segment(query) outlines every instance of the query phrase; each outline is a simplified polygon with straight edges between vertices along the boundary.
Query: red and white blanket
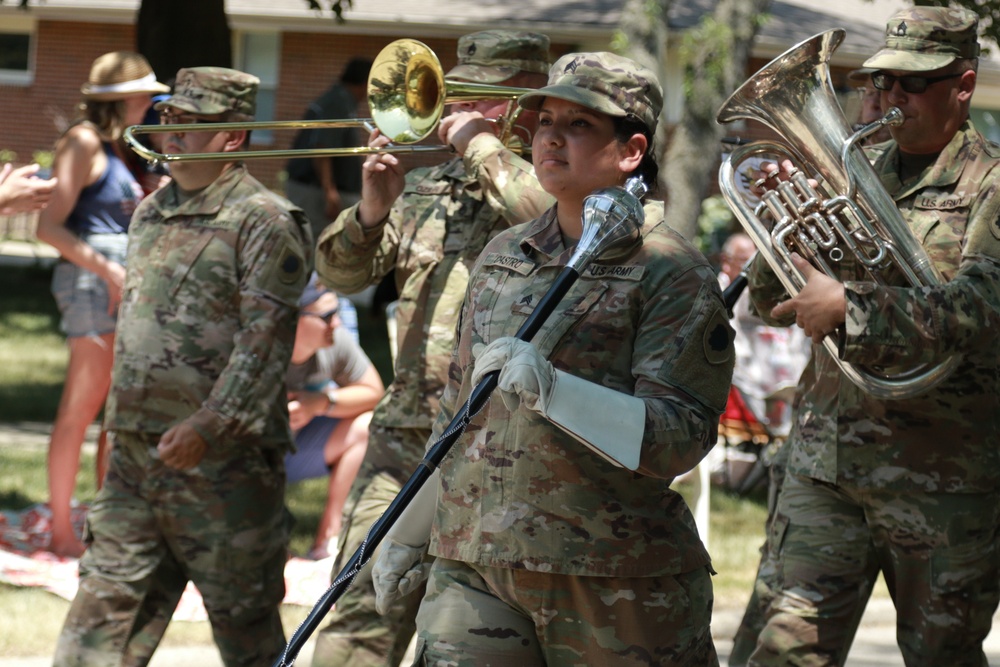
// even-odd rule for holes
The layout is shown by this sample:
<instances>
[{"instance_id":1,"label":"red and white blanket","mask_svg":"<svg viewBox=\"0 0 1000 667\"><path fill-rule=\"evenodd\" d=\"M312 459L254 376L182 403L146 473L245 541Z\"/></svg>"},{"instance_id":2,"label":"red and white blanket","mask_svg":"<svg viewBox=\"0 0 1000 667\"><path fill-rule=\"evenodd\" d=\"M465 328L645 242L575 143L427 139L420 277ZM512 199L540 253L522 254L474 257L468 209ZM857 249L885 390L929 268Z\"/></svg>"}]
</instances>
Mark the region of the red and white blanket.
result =
<instances>
[{"instance_id":1,"label":"red and white blanket","mask_svg":"<svg viewBox=\"0 0 1000 667\"><path fill-rule=\"evenodd\" d=\"M16 586L39 587L71 601L75 595L78 584L78 560L71 558L60 558L45 550L49 543L50 515L47 505L38 504L19 511L0 511L0 582ZM311 607L330 585L332 558L315 561L294 557L287 562L285 569L286 593L284 603ZM173 620L200 621L208 619L201 598L194 584L189 583L173 616ZM78 506L73 509L73 520L80 535L87 507Z\"/></svg>"}]
</instances>

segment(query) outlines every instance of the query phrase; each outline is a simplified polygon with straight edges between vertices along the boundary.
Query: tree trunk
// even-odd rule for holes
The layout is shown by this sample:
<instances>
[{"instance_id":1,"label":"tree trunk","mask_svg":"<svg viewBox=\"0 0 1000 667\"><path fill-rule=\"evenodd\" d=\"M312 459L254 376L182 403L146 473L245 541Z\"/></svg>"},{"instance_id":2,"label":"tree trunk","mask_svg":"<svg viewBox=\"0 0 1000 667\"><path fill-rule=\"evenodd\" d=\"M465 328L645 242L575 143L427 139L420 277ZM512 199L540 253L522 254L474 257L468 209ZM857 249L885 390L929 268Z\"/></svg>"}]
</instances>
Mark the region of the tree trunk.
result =
<instances>
[{"instance_id":1,"label":"tree trunk","mask_svg":"<svg viewBox=\"0 0 1000 667\"><path fill-rule=\"evenodd\" d=\"M668 25L668 11L672 0L626 0L619 28L612 40L612 49L624 54L651 69L662 84L666 79L667 48L669 36ZM658 163L662 165L663 148L666 143L666 111L660 113L657 131L654 140L654 149L659 157ZM662 184L658 184L660 195L664 192Z\"/></svg>"},{"instance_id":2,"label":"tree trunk","mask_svg":"<svg viewBox=\"0 0 1000 667\"><path fill-rule=\"evenodd\" d=\"M232 67L231 35L224 7L224 0L142 0L137 17L137 51L147 58L159 81L172 82L179 68L197 66L213 66Z\"/></svg>"},{"instance_id":3,"label":"tree trunk","mask_svg":"<svg viewBox=\"0 0 1000 667\"><path fill-rule=\"evenodd\" d=\"M667 218L670 224L689 240L695 238L702 200L707 196L709 184L720 153L724 128L715 121L716 113L724 101L747 77L746 69L751 49L763 14L771 4L771 0L719 0L712 15L704 18L700 25L684 36L684 73L685 103L681 119L675 129L665 156L661 161L661 181L665 187L667 203Z\"/></svg>"}]
</instances>

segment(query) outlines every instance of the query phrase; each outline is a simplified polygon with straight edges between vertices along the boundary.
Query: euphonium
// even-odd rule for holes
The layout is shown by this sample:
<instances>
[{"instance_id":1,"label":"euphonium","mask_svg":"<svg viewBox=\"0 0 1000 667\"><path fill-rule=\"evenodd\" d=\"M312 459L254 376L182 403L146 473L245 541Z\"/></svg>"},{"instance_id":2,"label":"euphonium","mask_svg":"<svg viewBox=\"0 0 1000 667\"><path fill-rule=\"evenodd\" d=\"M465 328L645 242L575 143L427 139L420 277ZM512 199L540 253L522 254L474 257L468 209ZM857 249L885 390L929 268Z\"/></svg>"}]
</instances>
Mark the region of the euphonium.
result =
<instances>
[{"instance_id":1,"label":"euphonium","mask_svg":"<svg viewBox=\"0 0 1000 667\"><path fill-rule=\"evenodd\" d=\"M722 164L719 175L721 192L759 251L790 294L796 295L806 283L803 274L792 265L791 254L796 251L820 270L836 278L834 266L848 258L864 268L873 281L886 285L885 275L900 272L912 286L940 285L943 280L880 182L858 142L884 126L902 123L902 112L892 107L884 118L853 133L835 97L829 73L829 58L845 36L844 30L832 30L803 41L769 63L746 82L725 102L716 118L722 124L745 118L759 121L778 133L786 143L757 142L735 149ZM825 347L845 375L867 393L881 399L900 399L915 396L944 379L960 361L956 355L935 366L900 369L857 367L839 359L836 341L828 335L824 340ZM761 203L751 208L737 187L739 165L749 158L765 155L778 161L788 158L798 167L789 180L763 195ZM834 196L828 197L810 183L810 177L819 178Z\"/></svg>"}]
</instances>

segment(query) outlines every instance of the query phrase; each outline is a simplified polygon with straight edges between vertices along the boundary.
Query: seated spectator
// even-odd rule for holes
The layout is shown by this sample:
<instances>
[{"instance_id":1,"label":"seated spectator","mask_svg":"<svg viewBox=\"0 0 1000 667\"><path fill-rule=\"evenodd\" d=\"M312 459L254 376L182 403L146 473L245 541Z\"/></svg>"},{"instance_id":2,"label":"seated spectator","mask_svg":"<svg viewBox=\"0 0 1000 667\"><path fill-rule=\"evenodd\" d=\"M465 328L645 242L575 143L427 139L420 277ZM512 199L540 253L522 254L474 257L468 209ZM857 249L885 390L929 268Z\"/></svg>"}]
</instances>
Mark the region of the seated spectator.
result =
<instances>
[{"instance_id":1,"label":"seated spectator","mask_svg":"<svg viewBox=\"0 0 1000 667\"><path fill-rule=\"evenodd\" d=\"M342 325L339 308L350 304L319 284L314 275L299 301L300 313L294 348L287 377L290 423L295 435L296 452L286 455L286 471L288 483L318 477L329 476L329 490L326 504L309 557L319 559L334 555L346 497L366 451L371 411L382 396L384 388L379 374L350 331Z\"/></svg>"},{"instance_id":2,"label":"seated spectator","mask_svg":"<svg viewBox=\"0 0 1000 667\"><path fill-rule=\"evenodd\" d=\"M736 332L735 340L736 360L733 376L733 386L739 390L742 399L755 417L783 433L789 428L790 413L771 400L775 393L796 385L810 354L810 339L797 327L769 327L750 308L749 291L743 291L733 308L732 324ZM744 233L738 232L731 235L724 244L721 257L720 285L725 288L733 282L756 251L753 241Z\"/></svg>"}]
</instances>

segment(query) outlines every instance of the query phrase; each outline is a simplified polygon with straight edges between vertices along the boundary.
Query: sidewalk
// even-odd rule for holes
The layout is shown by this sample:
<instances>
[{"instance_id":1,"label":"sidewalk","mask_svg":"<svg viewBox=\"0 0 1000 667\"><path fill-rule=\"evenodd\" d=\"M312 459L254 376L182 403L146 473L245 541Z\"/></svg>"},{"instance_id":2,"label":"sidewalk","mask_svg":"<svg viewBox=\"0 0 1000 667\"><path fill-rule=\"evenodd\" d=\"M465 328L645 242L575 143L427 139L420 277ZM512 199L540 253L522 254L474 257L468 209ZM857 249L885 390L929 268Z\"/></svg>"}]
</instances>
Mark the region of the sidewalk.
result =
<instances>
[{"instance_id":1,"label":"sidewalk","mask_svg":"<svg viewBox=\"0 0 1000 667\"><path fill-rule=\"evenodd\" d=\"M889 600L874 600L868 606L849 657L845 667L903 667L903 660L895 643L894 623L895 613ZM165 647L157 650L149 667L173 667L177 665L189 665L193 667L224 667L214 645L189 647ZM731 638L742 617L742 610L728 609L716 609L713 624L713 632L722 667L728 667L727 654L731 648ZM0 667L50 667L51 657L0 658ZM990 665L1000 665L1000 633L994 631L987 640L987 656ZM314 642L312 637L300 653L296 665L310 666ZM286 628L286 634L290 635L294 628Z\"/></svg>"},{"instance_id":2,"label":"sidewalk","mask_svg":"<svg viewBox=\"0 0 1000 667\"><path fill-rule=\"evenodd\" d=\"M13 240L0 240L0 266L33 266L46 267L54 265L59 256L55 249L47 244Z\"/></svg>"},{"instance_id":3,"label":"sidewalk","mask_svg":"<svg viewBox=\"0 0 1000 667\"><path fill-rule=\"evenodd\" d=\"M895 611L889 599L873 599L869 603L845 667L903 667L903 661L895 641ZM165 647L158 649L149 667L173 667L177 665L189 665L193 667L222 667L222 662L214 645L184 647ZM50 425L43 423L0 423L0 447L41 448L46 447ZM723 667L728 667L727 659L732 644L731 639L742 617L743 609L716 608L713 617L713 634ZM1000 613L994 617L994 630L987 639L985 649L989 665L1000 667ZM51 656L12 658L0 657L0 667L50 667ZM306 643L296 663L305 666L310 665L314 641L314 636ZM92 446L98 429L95 424L89 432L85 446ZM284 629L289 637L296 628L289 627ZM323 592L318 590L317 597Z\"/></svg>"}]
</instances>

